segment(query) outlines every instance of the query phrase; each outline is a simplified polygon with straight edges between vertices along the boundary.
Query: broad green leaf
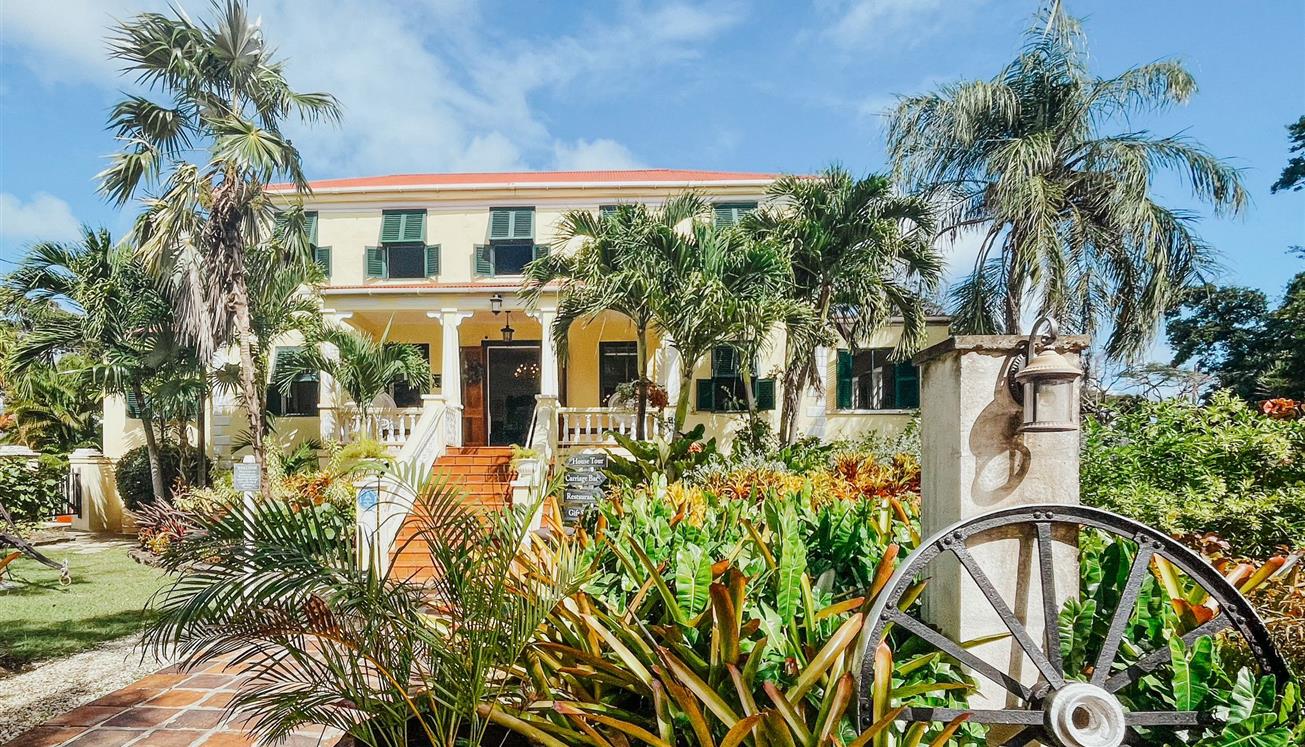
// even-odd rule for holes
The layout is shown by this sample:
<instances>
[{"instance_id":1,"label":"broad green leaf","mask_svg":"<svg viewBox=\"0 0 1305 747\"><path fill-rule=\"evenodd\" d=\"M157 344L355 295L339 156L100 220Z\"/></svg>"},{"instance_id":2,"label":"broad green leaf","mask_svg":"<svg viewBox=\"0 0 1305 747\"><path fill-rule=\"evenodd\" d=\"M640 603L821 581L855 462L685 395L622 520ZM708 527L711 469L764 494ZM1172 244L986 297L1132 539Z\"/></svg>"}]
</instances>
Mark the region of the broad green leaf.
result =
<instances>
[{"instance_id":1,"label":"broad green leaf","mask_svg":"<svg viewBox=\"0 0 1305 747\"><path fill-rule=\"evenodd\" d=\"M807 567L806 550L800 535L797 516L792 504L786 506L780 516L779 534L780 554L778 561L777 588L777 611L781 619L786 620L794 619L802 603L802 579Z\"/></svg>"},{"instance_id":2,"label":"broad green leaf","mask_svg":"<svg viewBox=\"0 0 1305 747\"><path fill-rule=\"evenodd\" d=\"M687 544L679 548L676 555L675 588L676 599L682 611L691 617L699 614L706 606L709 596L708 590L712 577L710 560L703 548L695 544Z\"/></svg>"},{"instance_id":3,"label":"broad green leaf","mask_svg":"<svg viewBox=\"0 0 1305 747\"><path fill-rule=\"evenodd\" d=\"M1201 637L1196 640L1191 648L1185 651L1181 641L1176 638L1170 638L1170 647L1173 670L1173 689L1175 709L1181 711L1196 711L1210 690L1210 677L1213 667L1213 643L1210 637Z\"/></svg>"}]
</instances>

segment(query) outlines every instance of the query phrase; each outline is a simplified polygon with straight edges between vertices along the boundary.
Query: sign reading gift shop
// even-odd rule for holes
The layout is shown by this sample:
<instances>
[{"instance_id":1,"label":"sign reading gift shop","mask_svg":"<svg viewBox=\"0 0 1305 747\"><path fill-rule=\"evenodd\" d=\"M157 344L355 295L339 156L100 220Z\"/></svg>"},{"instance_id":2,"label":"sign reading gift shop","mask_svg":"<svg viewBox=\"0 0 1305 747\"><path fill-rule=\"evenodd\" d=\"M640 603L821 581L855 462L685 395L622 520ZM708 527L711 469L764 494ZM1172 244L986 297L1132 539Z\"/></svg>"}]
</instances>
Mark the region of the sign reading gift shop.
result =
<instances>
[{"instance_id":1,"label":"sign reading gift shop","mask_svg":"<svg viewBox=\"0 0 1305 747\"><path fill-rule=\"evenodd\" d=\"M599 471L607 466L607 455L599 453L574 454L565 461L566 471L564 475L564 498L561 510L564 523L568 525L575 525L588 509L596 505L603 494L602 485L607 482L607 476Z\"/></svg>"}]
</instances>

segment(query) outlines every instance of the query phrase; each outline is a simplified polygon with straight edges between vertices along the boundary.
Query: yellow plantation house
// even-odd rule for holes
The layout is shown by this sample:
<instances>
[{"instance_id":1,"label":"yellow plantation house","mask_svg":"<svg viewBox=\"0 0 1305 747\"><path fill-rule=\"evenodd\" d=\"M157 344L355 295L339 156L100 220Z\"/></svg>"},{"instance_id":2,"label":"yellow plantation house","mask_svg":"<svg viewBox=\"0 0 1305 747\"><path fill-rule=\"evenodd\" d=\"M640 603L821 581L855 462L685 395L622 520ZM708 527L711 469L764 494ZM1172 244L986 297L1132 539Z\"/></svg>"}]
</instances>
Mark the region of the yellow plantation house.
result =
<instances>
[{"instance_id":1,"label":"yellow plantation house","mask_svg":"<svg viewBox=\"0 0 1305 747\"><path fill-rule=\"evenodd\" d=\"M391 341L417 344L429 359L435 383L428 393L397 386L375 403L345 403L327 376L304 377L285 395L269 392L269 407L276 416L277 441L296 441L311 437L346 441L365 434L425 468L469 448L519 445L532 448L537 464L518 465L525 478L541 475L560 452L608 444L611 431L633 434L635 413L616 398L618 388L634 379L637 367L633 328L620 314L606 314L572 329L566 356L559 357L552 342L557 294L546 291L535 309L527 309L518 295L523 267L543 252L570 250L554 244L554 228L566 210L594 210L629 202L658 203L685 189L698 190L715 204L715 221L728 224L763 201L774 174L673 170L398 175L316 181L305 200L316 256L328 278L320 291L322 312L330 323L352 326L378 337L389 327ZM823 352L823 389L806 392L797 416L801 433L831 439L903 424L918 404L918 383L913 365L888 360L900 330L890 326L853 352L831 349ZM721 349L696 369L687 428L703 422L708 435L727 442L741 422L742 385L733 356ZM219 464L231 461L246 423L232 395L216 393L207 418L207 440ZM104 454L114 460L142 442L141 426L122 399L111 398L105 403ZM782 331L778 330L764 361L758 361L757 402L777 423L776 380L782 360ZM654 338L649 351L652 376L676 400L679 362L666 341ZM946 318L931 319L928 344L946 336ZM660 418L650 411L647 431L658 434ZM299 339L277 340L278 351L299 344Z\"/></svg>"}]
</instances>

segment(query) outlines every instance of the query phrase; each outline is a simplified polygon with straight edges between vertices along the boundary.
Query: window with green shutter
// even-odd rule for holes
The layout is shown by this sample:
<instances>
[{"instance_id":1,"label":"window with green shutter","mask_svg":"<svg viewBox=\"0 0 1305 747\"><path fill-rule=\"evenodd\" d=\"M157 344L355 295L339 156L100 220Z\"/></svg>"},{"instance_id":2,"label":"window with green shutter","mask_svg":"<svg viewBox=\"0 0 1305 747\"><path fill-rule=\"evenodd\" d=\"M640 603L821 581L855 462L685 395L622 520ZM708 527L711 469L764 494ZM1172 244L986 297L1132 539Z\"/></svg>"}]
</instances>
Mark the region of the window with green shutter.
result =
<instances>
[{"instance_id":1,"label":"window with green shutter","mask_svg":"<svg viewBox=\"0 0 1305 747\"><path fill-rule=\"evenodd\" d=\"M385 247L375 246L370 246L365 248L365 256L366 276L369 278L385 278L388 276L387 271L387 254Z\"/></svg>"},{"instance_id":2,"label":"window with green shutter","mask_svg":"<svg viewBox=\"0 0 1305 747\"><path fill-rule=\"evenodd\" d=\"M736 203L715 203L714 208L715 225L722 228L735 225L747 213L757 208L757 202L738 202Z\"/></svg>"},{"instance_id":3,"label":"window with green shutter","mask_svg":"<svg viewBox=\"0 0 1305 747\"><path fill-rule=\"evenodd\" d=\"M493 256L493 247L490 245L476 245L474 248L474 269L476 275L485 276L492 276L494 273Z\"/></svg>"},{"instance_id":4,"label":"window with green shutter","mask_svg":"<svg viewBox=\"0 0 1305 747\"><path fill-rule=\"evenodd\" d=\"M306 231L309 237L309 242L315 247L318 243L318 213L314 211L305 212L306 226Z\"/></svg>"},{"instance_id":5,"label":"window with green shutter","mask_svg":"<svg viewBox=\"0 0 1305 747\"><path fill-rule=\"evenodd\" d=\"M848 350L837 350L836 407L842 410L890 410L913 409L919 407L919 380L917 367L909 361L892 361L892 348L875 348L852 352Z\"/></svg>"},{"instance_id":6,"label":"window with green shutter","mask_svg":"<svg viewBox=\"0 0 1305 747\"><path fill-rule=\"evenodd\" d=\"M618 205L614 204L599 205L599 215L601 219L616 212L618 208Z\"/></svg>"},{"instance_id":7,"label":"window with green shutter","mask_svg":"<svg viewBox=\"0 0 1305 747\"><path fill-rule=\"evenodd\" d=\"M441 247L438 245L425 245L424 250L425 277L434 277L440 275L441 259Z\"/></svg>"},{"instance_id":8,"label":"window with green shutter","mask_svg":"<svg viewBox=\"0 0 1305 747\"><path fill-rule=\"evenodd\" d=\"M290 385L289 389L284 393L275 385L269 384L266 391L267 410L274 415L284 417L316 417L319 413L319 373L300 373ZM286 364L300 347L277 347L275 350L272 376L275 381L277 368Z\"/></svg>"},{"instance_id":9,"label":"window with green shutter","mask_svg":"<svg viewBox=\"0 0 1305 747\"><path fill-rule=\"evenodd\" d=\"M504 240L508 241L519 240L529 240L534 238L534 207L517 207L515 208L493 208L490 212L490 224L489 237L490 241Z\"/></svg>"},{"instance_id":10,"label":"window with green shutter","mask_svg":"<svg viewBox=\"0 0 1305 747\"><path fill-rule=\"evenodd\" d=\"M316 263L321 269L324 275L329 278L331 274L331 258L332 248L329 246L314 246L314 259Z\"/></svg>"},{"instance_id":11,"label":"window with green shutter","mask_svg":"<svg viewBox=\"0 0 1305 747\"><path fill-rule=\"evenodd\" d=\"M695 385L695 408L701 412L736 412L746 410L747 405L746 391L742 374L738 350L729 346L720 346L711 351L711 378L696 380ZM775 406L775 380L753 378L752 383L753 400L758 410L773 410ZM751 368L756 369L755 362Z\"/></svg>"},{"instance_id":12,"label":"window with green shutter","mask_svg":"<svg viewBox=\"0 0 1305 747\"><path fill-rule=\"evenodd\" d=\"M382 222L380 238L380 243L384 244L407 243L425 243L425 226L426 210L387 210L382 212Z\"/></svg>"}]
</instances>

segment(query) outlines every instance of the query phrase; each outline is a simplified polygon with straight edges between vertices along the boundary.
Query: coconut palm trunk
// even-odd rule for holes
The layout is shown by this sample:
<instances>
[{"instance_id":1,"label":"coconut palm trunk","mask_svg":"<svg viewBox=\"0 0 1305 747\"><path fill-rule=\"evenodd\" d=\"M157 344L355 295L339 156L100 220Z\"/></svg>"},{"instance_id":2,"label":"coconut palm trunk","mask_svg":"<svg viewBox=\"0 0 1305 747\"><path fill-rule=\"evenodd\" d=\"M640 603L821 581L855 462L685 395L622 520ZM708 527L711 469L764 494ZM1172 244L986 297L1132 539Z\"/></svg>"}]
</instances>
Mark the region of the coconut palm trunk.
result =
<instances>
[{"instance_id":1,"label":"coconut palm trunk","mask_svg":"<svg viewBox=\"0 0 1305 747\"><path fill-rule=\"evenodd\" d=\"M141 383L137 378L131 381L131 391L138 405L140 418L144 435L151 478L152 491L155 501L162 502L167 499L167 492L163 477L162 470L158 437L155 431L155 422L147 404Z\"/></svg>"}]
</instances>

